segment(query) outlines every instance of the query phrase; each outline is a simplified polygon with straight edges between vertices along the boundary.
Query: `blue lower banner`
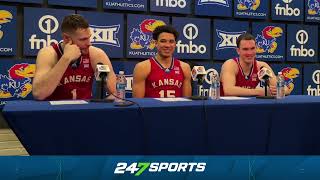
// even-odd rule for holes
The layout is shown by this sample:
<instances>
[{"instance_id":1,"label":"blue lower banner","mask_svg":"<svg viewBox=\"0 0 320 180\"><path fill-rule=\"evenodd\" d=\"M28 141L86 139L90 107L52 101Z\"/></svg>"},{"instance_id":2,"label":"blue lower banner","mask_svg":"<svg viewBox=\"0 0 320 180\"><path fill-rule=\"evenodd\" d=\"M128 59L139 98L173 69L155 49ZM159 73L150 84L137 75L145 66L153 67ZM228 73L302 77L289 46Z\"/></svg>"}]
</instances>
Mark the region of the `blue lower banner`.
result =
<instances>
[{"instance_id":1,"label":"blue lower banner","mask_svg":"<svg viewBox=\"0 0 320 180\"><path fill-rule=\"evenodd\" d=\"M196 180L201 179L210 180L214 179L225 180L235 180L239 179L248 180L289 179L292 180L299 179L319 179L320 156L80 156L28 156L16 157L0 157L0 179L11 180L11 179L54 180L71 180L76 179L105 180L116 180L139 179L146 180L153 179Z\"/></svg>"}]
</instances>

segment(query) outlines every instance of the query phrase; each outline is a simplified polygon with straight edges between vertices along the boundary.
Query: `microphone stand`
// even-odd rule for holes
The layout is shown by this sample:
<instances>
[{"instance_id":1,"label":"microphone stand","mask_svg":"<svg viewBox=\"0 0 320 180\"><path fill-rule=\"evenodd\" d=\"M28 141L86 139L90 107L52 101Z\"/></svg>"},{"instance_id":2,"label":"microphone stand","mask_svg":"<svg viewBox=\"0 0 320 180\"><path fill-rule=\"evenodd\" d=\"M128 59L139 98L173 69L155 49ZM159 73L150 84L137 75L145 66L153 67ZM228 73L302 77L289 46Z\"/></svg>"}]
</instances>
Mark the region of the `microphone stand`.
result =
<instances>
[{"instance_id":1,"label":"microphone stand","mask_svg":"<svg viewBox=\"0 0 320 180\"><path fill-rule=\"evenodd\" d=\"M200 92L199 90L201 85L203 85L204 78L202 77L200 78L196 78L198 79L197 82L197 95L189 97L191 98L189 99L196 100L206 100L209 98L206 96L202 96L201 97Z\"/></svg>"},{"instance_id":2,"label":"microphone stand","mask_svg":"<svg viewBox=\"0 0 320 180\"><path fill-rule=\"evenodd\" d=\"M107 80L106 82L107 74L105 73L101 73L100 75L101 81L95 81L97 82L96 89L96 98L94 99L89 100L92 102L107 102L107 103L115 101L112 99L106 99L105 96L105 90L104 86L107 86Z\"/></svg>"},{"instance_id":3,"label":"microphone stand","mask_svg":"<svg viewBox=\"0 0 320 180\"><path fill-rule=\"evenodd\" d=\"M264 79L264 85L265 89L264 87L265 93L265 95L263 96L258 96L255 98L260 99L275 99L275 96L268 96L268 94L267 90L268 92L267 88L269 85L269 78L267 77L262 79Z\"/></svg>"}]
</instances>

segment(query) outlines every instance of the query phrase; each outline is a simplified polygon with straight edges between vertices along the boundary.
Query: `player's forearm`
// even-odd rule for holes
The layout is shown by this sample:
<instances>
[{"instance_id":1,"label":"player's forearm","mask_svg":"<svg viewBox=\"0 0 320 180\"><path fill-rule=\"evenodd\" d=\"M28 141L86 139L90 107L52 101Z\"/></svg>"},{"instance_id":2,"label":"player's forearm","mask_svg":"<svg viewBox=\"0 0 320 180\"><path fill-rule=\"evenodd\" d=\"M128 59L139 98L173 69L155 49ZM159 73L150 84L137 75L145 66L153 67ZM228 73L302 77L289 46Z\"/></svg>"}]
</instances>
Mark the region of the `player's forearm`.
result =
<instances>
[{"instance_id":1,"label":"player's forearm","mask_svg":"<svg viewBox=\"0 0 320 180\"><path fill-rule=\"evenodd\" d=\"M61 58L55 66L46 74L40 77L35 77L33 84L33 95L35 99L42 100L46 98L51 95L59 84L64 73L69 65L69 63L67 60L63 60L63 58Z\"/></svg>"},{"instance_id":2,"label":"player's forearm","mask_svg":"<svg viewBox=\"0 0 320 180\"><path fill-rule=\"evenodd\" d=\"M107 82L106 80L107 83L105 87L106 87L109 94L115 94L116 92L116 77L114 73L110 74L109 74L107 78Z\"/></svg>"},{"instance_id":3,"label":"player's forearm","mask_svg":"<svg viewBox=\"0 0 320 180\"><path fill-rule=\"evenodd\" d=\"M224 95L227 96L256 96L260 95L262 90L258 89L250 89L234 86L232 87L224 87Z\"/></svg>"}]
</instances>

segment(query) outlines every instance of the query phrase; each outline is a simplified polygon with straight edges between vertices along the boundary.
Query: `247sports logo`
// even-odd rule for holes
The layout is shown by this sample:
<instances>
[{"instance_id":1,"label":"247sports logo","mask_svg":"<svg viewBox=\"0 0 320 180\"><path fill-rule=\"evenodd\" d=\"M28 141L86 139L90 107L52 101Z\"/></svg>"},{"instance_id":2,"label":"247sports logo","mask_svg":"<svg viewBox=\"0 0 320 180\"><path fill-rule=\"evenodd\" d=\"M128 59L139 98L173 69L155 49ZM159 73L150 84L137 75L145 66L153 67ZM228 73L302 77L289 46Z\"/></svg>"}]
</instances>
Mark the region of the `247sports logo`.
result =
<instances>
[{"instance_id":1,"label":"247sports logo","mask_svg":"<svg viewBox=\"0 0 320 180\"><path fill-rule=\"evenodd\" d=\"M167 173L177 173L198 172L196 173L204 172L206 167L206 163L202 162L150 162L136 162L129 164L125 162L120 162L116 164L118 165L117 166L114 171L114 174L124 174L129 173L135 176L139 176L145 172L154 173L162 173L160 172Z\"/></svg>"}]
</instances>

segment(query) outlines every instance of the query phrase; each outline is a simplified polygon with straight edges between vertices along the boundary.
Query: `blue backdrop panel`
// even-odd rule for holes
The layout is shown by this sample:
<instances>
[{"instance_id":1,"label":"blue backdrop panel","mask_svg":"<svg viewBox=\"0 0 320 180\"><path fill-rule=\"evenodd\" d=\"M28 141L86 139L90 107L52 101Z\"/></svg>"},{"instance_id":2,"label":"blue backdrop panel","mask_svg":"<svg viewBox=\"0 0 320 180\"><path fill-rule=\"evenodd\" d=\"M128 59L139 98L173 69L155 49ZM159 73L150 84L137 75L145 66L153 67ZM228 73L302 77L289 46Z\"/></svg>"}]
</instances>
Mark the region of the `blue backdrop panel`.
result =
<instances>
[{"instance_id":1,"label":"blue backdrop panel","mask_svg":"<svg viewBox=\"0 0 320 180\"><path fill-rule=\"evenodd\" d=\"M147 11L147 0L103 0L103 7L106 9L114 9L126 11L128 10L137 11Z\"/></svg>"},{"instance_id":2,"label":"blue backdrop panel","mask_svg":"<svg viewBox=\"0 0 320 180\"><path fill-rule=\"evenodd\" d=\"M82 11L78 11L78 13L84 16L88 21L90 25L90 28L92 32L92 45L100 48L105 51L110 58L124 58L124 42L123 44L124 38L124 14L104 13L94 12ZM109 21L105 21L106 18Z\"/></svg>"},{"instance_id":3,"label":"blue backdrop panel","mask_svg":"<svg viewBox=\"0 0 320 180\"><path fill-rule=\"evenodd\" d=\"M271 66L275 74L277 75L277 73L281 71L285 78L285 83L288 89L289 88L291 92L291 95L298 95L302 94L302 65L298 64L272 64Z\"/></svg>"},{"instance_id":4,"label":"blue backdrop panel","mask_svg":"<svg viewBox=\"0 0 320 180\"><path fill-rule=\"evenodd\" d=\"M38 8L24 7L24 21L29 23L24 23L24 39L25 37L24 46L24 55L29 56L33 56L37 55L38 51L42 48L50 45L50 44L59 42L63 38L61 37L60 24L64 16L76 13L72 10L51 9L43 8Z\"/></svg>"},{"instance_id":5,"label":"blue backdrop panel","mask_svg":"<svg viewBox=\"0 0 320 180\"><path fill-rule=\"evenodd\" d=\"M51 5L60 5L64 6L81 7L87 7L96 8L97 6L97 1L95 0L75 0L77 1L71 0L48 0L48 4Z\"/></svg>"},{"instance_id":6,"label":"blue backdrop panel","mask_svg":"<svg viewBox=\"0 0 320 180\"><path fill-rule=\"evenodd\" d=\"M32 92L31 94L32 86L32 79L34 75L35 71L35 61L33 60L15 60L9 59L11 60L1 60L0 63L0 109L2 109L4 104L7 103L5 102L11 100L24 99L32 99Z\"/></svg>"},{"instance_id":7,"label":"blue backdrop panel","mask_svg":"<svg viewBox=\"0 0 320 180\"><path fill-rule=\"evenodd\" d=\"M153 12L164 12L173 13L186 14L190 14L191 12L191 0L153 0L151 1L150 2L150 10Z\"/></svg>"},{"instance_id":8,"label":"blue backdrop panel","mask_svg":"<svg viewBox=\"0 0 320 180\"><path fill-rule=\"evenodd\" d=\"M213 47L214 51L213 56L215 59L224 60L232 58L236 56L237 56L236 49L236 41L239 36L249 30L249 22L234 21L228 20L214 20L214 32L213 30L214 36L214 40Z\"/></svg>"},{"instance_id":9,"label":"blue backdrop panel","mask_svg":"<svg viewBox=\"0 0 320 180\"><path fill-rule=\"evenodd\" d=\"M132 58L150 58L148 57L153 56L156 54L156 50L155 45L152 40L152 36L153 30L157 27L162 25L169 24L169 17L161 16L155 16L137 15L129 14L127 20L127 57Z\"/></svg>"},{"instance_id":10,"label":"blue backdrop panel","mask_svg":"<svg viewBox=\"0 0 320 180\"><path fill-rule=\"evenodd\" d=\"M211 32L210 21L209 19L205 19L187 18L173 17L172 22L173 26L176 28L179 33L179 37L177 43L175 54L178 58L185 59L210 59L211 51L211 42L210 34Z\"/></svg>"},{"instance_id":11,"label":"blue backdrop panel","mask_svg":"<svg viewBox=\"0 0 320 180\"><path fill-rule=\"evenodd\" d=\"M305 0L305 21L308 22L315 22L319 23L320 21L320 1L318 0Z\"/></svg>"},{"instance_id":12,"label":"blue backdrop panel","mask_svg":"<svg viewBox=\"0 0 320 180\"><path fill-rule=\"evenodd\" d=\"M194 5L195 3L195 14L197 15L216 16L227 17L231 17L232 15L232 1L230 0L195 0Z\"/></svg>"},{"instance_id":13,"label":"blue backdrop panel","mask_svg":"<svg viewBox=\"0 0 320 180\"><path fill-rule=\"evenodd\" d=\"M318 26L310 25L300 25L288 24L287 27L287 61L308 62L318 62Z\"/></svg>"},{"instance_id":14,"label":"blue backdrop panel","mask_svg":"<svg viewBox=\"0 0 320 180\"><path fill-rule=\"evenodd\" d=\"M265 23L254 23L256 22L252 23L252 34L256 37L257 49L257 58L258 60L269 61L284 61L285 59L286 28L285 24Z\"/></svg>"},{"instance_id":15,"label":"blue backdrop panel","mask_svg":"<svg viewBox=\"0 0 320 180\"><path fill-rule=\"evenodd\" d=\"M303 69L304 74L304 78L303 93L307 95L318 96L320 96L320 65L312 64L308 64L304 65L304 71Z\"/></svg>"},{"instance_id":16,"label":"blue backdrop panel","mask_svg":"<svg viewBox=\"0 0 320 180\"><path fill-rule=\"evenodd\" d=\"M260 19L267 19L269 16L269 1L267 0L253 0L249 1L243 0L235 0L234 3L234 16L240 18Z\"/></svg>"},{"instance_id":17,"label":"blue backdrop panel","mask_svg":"<svg viewBox=\"0 0 320 180\"><path fill-rule=\"evenodd\" d=\"M120 70L121 71L124 71L126 78L127 82L126 91L126 98L131 98L132 96L132 91L133 75L133 71L135 66L137 62L131 61L126 62L120 61L112 61L112 63L115 73L118 74Z\"/></svg>"},{"instance_id":18,"label":"blue backdrop panel","mask_svg":"<svg viewBox=\"0 0 320 180\"><path fill-rule=\"evenodd\" d=\"M43 3L43 0L3 0L1 1L14 2L28 3L41 4Z\"/></svg>"},{"instance_id":19,"label":"blue backdrop panel","mask_svg":"<svg viewBox=\"0 0 320 180\"><path fill-rule=\"evenodd\" d=\"M300 0L272 0L271 7L271 13L272 20L295 21L303 21L304 17L304 1Z\"/></svg>"},{"instance_id":20,"label":"blue backdrop panel","mask_svg":"<svg viewBox=\"0 0 320 180\"><path fill-rule=\"evenodd\" d=\"M1 17L0 24L0 55L8 56L12 55L16 55L17 47L17 9L16 7L6 6L0 6L0 19Z\"/></svg>"}]
</instances>

